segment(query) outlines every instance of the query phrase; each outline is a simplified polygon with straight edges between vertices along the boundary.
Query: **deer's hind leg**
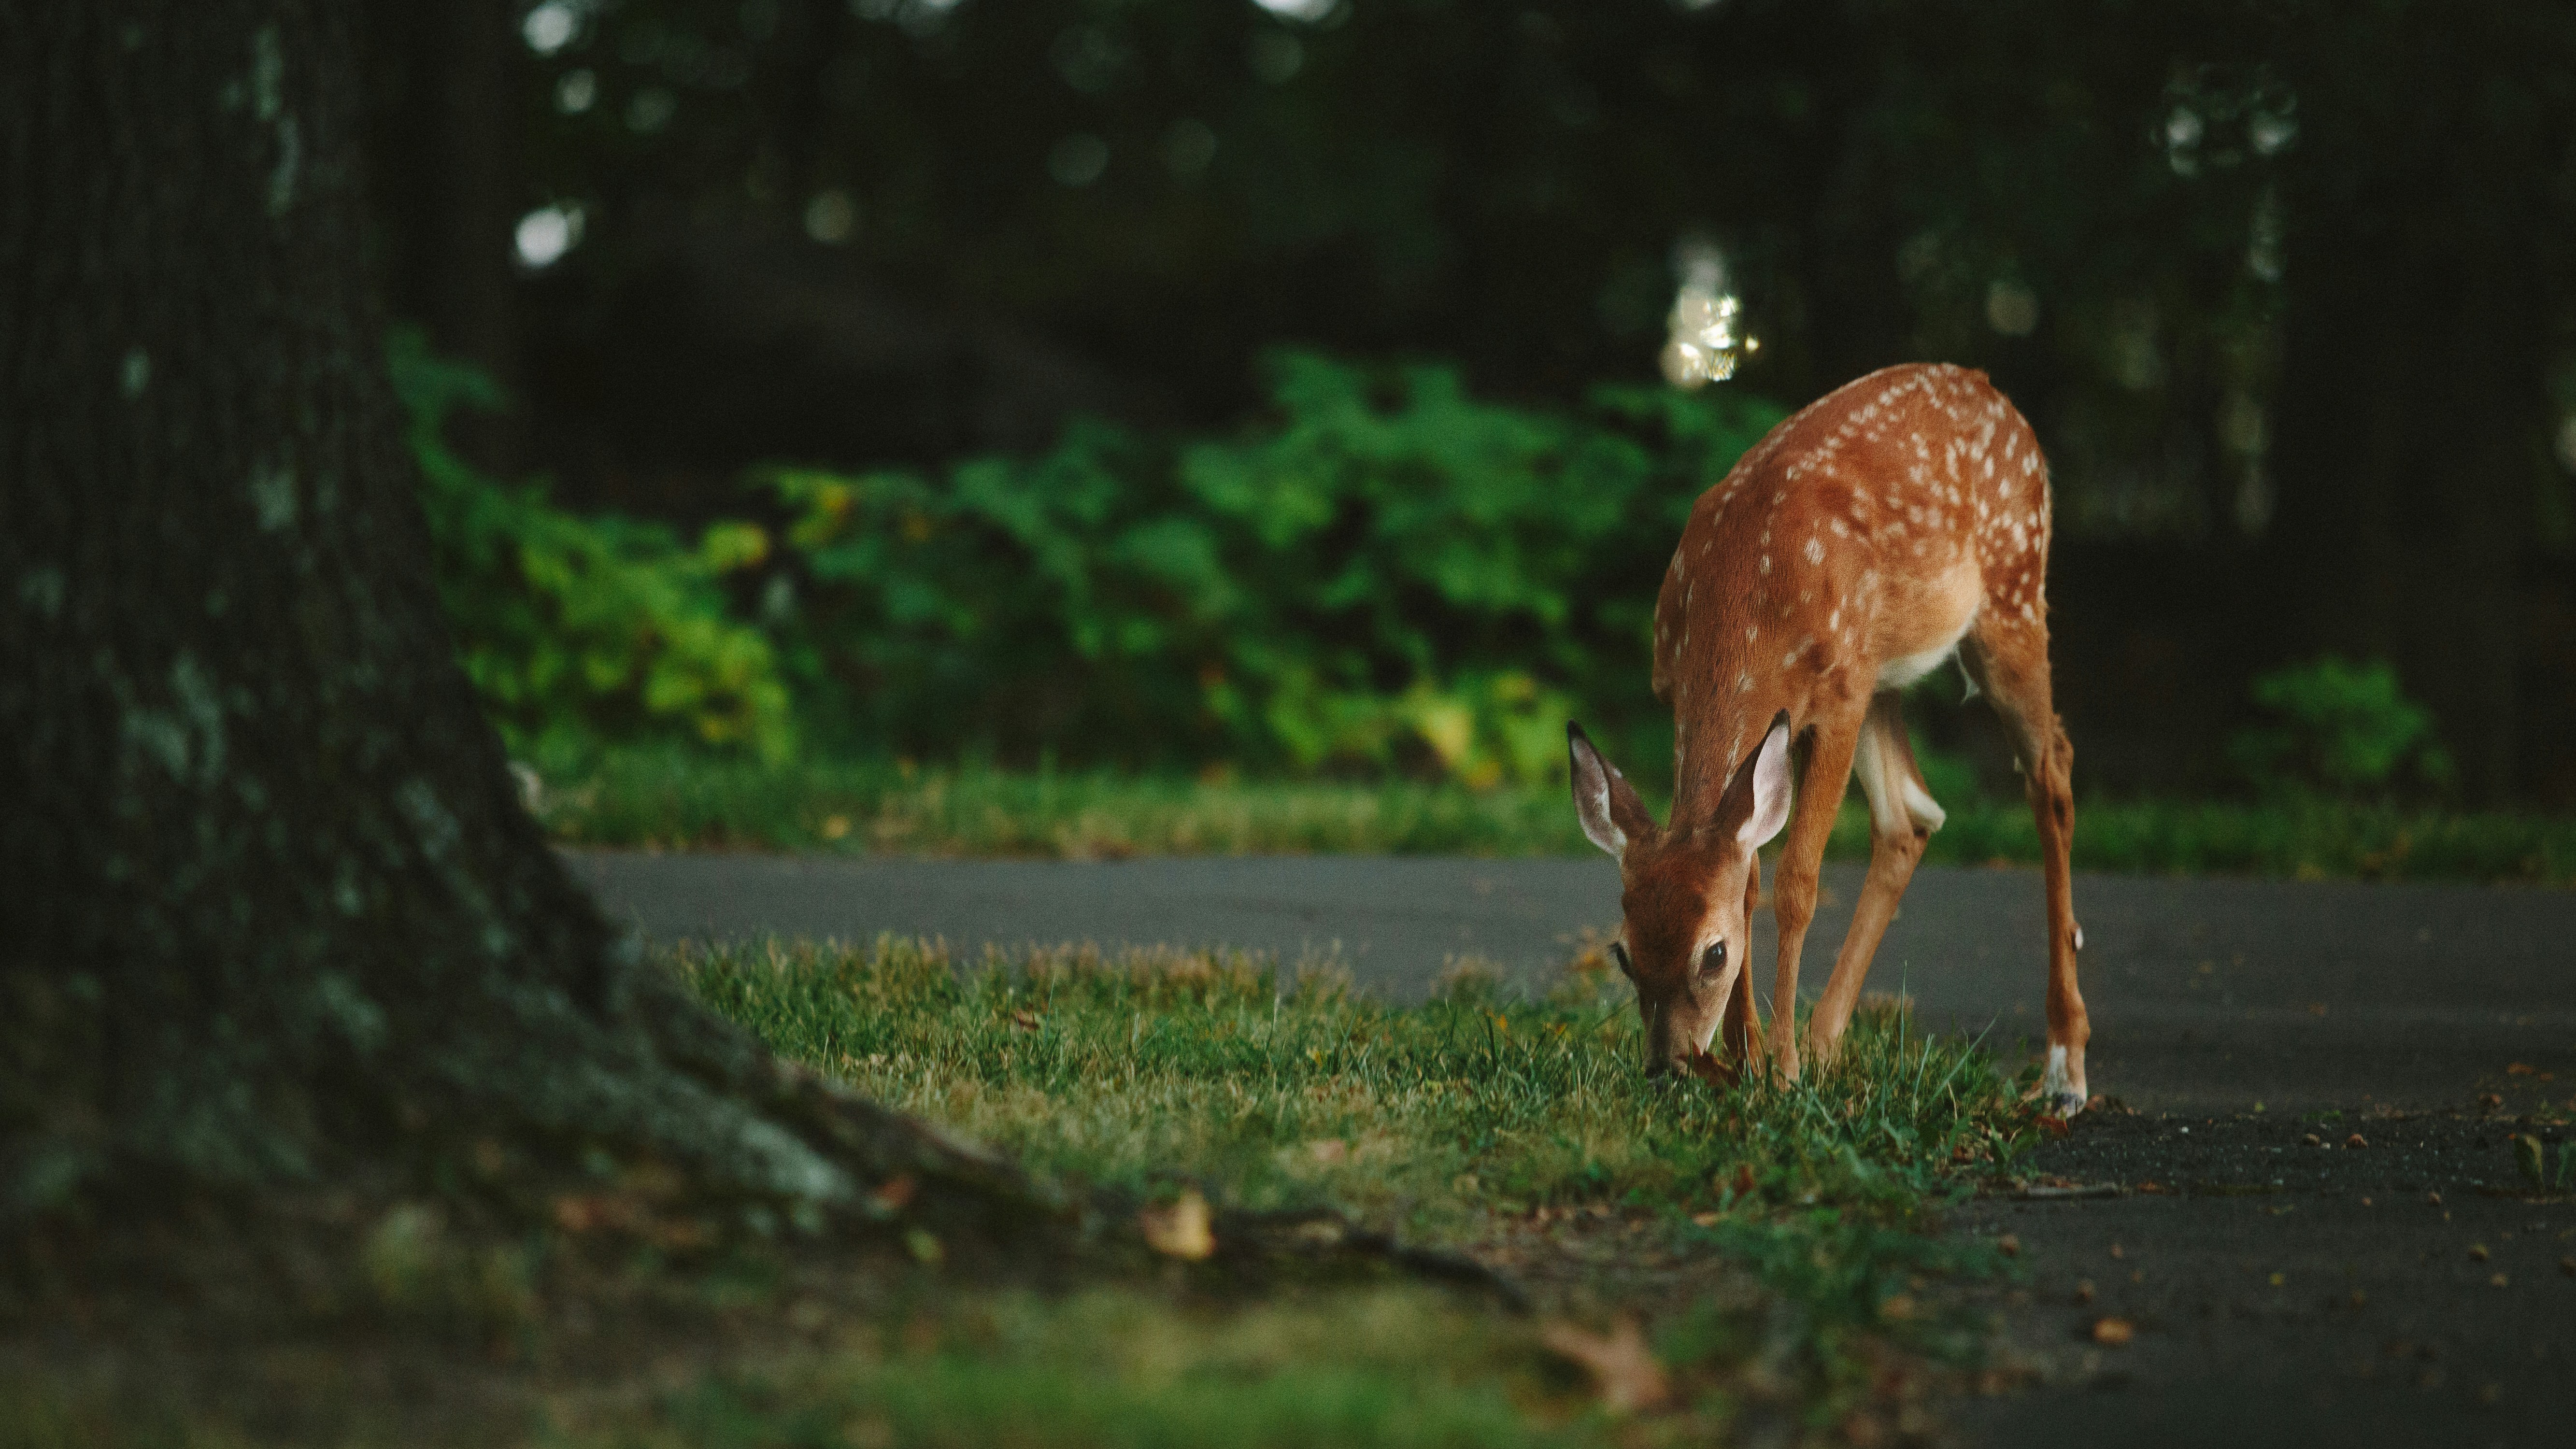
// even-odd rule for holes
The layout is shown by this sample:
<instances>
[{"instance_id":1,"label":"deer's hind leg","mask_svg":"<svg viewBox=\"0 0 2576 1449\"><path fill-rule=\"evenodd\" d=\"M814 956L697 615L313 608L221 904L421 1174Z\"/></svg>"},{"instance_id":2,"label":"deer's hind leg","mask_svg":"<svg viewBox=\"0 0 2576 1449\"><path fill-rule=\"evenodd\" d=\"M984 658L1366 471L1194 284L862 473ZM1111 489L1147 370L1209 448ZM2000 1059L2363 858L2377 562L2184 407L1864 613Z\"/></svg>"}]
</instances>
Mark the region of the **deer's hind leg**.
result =
<instances>
[{"instance_id":1,"label":"deer's hind leg","mask_svg":"<svg viewBox=\"0 0 2576 1449\"><path fill-rule=\"evenodd\" d=\"M1858 1001L1869 967L1932 832L1943 823L1944 814L1925 786L1909 744L1897 693L1883 690L1874 696L1861 730L1854 772L1869 805L1872 824L1872 850L1869 872L1829 982L1810 1019L1810 1047L1819 1062L1830 1059Z\"/></svg>"},{"instance_id":2,"label":"deer's hind leg","mask_svg":"<svg viewBox=\"0 0 2576 1449\"><path fill-rule=\"evenodd\" d=\"M2085 1056L2090 1024L2078 985L2078 953L2083 937L2072 908L2070 854L2074 820L2071 786L2072 746L2053 707L2046 628L2035 620L1982 615L1963 644L1962 659L2001 717L2021 768L2041 844L2048 927L2049 972L2047 986L2048 1057L2040 1092L2047 1106L2068 1117L2081 1110L2088 1099Z\"/></svg>"}]
</instances>

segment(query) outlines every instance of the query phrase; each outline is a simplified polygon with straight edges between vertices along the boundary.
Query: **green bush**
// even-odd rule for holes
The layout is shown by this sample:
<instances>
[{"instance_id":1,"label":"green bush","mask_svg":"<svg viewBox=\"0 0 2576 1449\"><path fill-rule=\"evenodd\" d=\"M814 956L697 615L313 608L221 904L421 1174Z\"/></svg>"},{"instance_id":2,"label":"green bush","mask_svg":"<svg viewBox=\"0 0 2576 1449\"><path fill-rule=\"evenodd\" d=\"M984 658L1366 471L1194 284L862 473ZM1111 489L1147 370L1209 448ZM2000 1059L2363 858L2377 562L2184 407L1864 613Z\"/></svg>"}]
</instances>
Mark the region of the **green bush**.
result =
<instances>
[{"instance_id":1,"label":"green bush","mask_svg":"<svg viewBox=\"0 0 2576 1449\"><path fill-rule=\"evenodd\" d=\"M2328 655L2257 676L2251 693L2267 717L2263 725L2240 732L2229 742L2230 759L2249 783L2266 796L2317 794L2342 798L2376 797L2406 783L2441 790L2454 778L2451 760L2433 739L2430 712L2403 696L2393 667L2382 659L2356 664Z\"/></svg>"},{"instance_id":2,"label":"green bush","mask_svg":"<svg viewBox=\"0 0 2576 1449\"><path fill-rule=\"evenodd\" d=\"M548 763L586 758L605 744L675 743L749 753L777 762L794 754L796 737L790 701L771 642L761 631L730 616L724 577L762 564L770 550L766 532L748 523L715 524L690 548L667 528L614 515L582 517L552 506L541 483L510 485L485 477L452 451L442 430L453 409L499 407L499 390L480 372L431 355L417 331L401 330L389 340L389 364L395 390L406 408L440 587L462 664L512 753Z\"/></svg>"},{"instance_id":3,"label":"green bush","mask_svg":"<svg viewBox=\"0 0 2576 1449\"><path fill-rule=\"evenodd\" d=\"M1564 720L1579 713L1650 777L1670 758L1670 722L1645 687L1651 607L1669 551L1693 500L1782 415L1774 406L1730 391L1690 398L1660 389L1602 389L1571 414L1519 409L1470 398L1454 369L1435 365L1370 367L1288 352L1270 359L1271 415L1231 439L1173 442L1083 422L1044 457L967 461L937 480L904 471L856 475L773 468L755 482L792 515L775 584L792 677L846 750L950 758L960 753L1137 765L1222 761L1273 770L1396 769L1483 784L1541 779L1561 767Z\"/></svg>"}]
</instances>

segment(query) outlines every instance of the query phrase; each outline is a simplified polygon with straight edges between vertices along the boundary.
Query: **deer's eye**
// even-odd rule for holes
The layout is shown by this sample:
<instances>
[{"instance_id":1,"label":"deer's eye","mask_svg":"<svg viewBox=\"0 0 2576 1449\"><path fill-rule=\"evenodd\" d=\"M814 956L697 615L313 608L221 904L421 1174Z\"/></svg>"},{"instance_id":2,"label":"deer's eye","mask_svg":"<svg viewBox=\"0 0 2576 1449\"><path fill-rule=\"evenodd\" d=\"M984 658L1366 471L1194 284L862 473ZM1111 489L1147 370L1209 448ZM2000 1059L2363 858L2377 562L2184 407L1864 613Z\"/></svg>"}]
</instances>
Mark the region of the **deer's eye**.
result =
<instances>
[{"instance_id":1,"label":"deer's eye","mask_svg":"<svg viewBox=\"0 0 2576 1449\"><path fill-rule=\"evenodd\" d=\"M1633 963L1628 951L1623 942L1613 941L1608 948L1620 971L1633 979L1635 974Z\"/></svg>"},{"instance_id":2,"label":"deer's eye","mask_svg":"<svg viewBox=\"0 0 2576 1449\"><path fill-rule=\"evenodd\" d=\"M1701 959L1700 970L1703 975L1714 976L1725 967L1727 956L1727 946L1725 941L1721 939L1710 944L1705 950Z\"/></svg>"}]
</instances>

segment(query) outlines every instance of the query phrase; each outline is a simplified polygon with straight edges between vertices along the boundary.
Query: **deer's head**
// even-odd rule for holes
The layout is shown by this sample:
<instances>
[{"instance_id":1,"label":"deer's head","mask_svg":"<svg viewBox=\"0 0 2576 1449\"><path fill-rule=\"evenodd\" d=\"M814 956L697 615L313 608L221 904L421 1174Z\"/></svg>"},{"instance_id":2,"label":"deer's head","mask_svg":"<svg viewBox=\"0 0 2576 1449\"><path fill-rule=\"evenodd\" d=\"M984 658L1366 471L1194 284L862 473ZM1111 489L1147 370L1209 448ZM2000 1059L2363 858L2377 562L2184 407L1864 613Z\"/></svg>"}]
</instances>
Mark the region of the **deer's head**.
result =
<instances>
[{"instance_id":1,"label":"deer's head","mask_svg":"<svg viewBox=\"0 0 2576 1449\"><path fill-rule=\"evenodd\" d=\"M1637 989L1650 1075L1706 1058L1748 954L1747 885L1758 848L1782 830L1790 807L1789 724L1785 710L1732 778L1712 819L1668 830L1660 827L1624 777L1602 757L1577 725L1568 724L1573 797L1586 836L1618 861L1622 879L1623 929L1610 954Z\"/></svg>"}]
</instances>

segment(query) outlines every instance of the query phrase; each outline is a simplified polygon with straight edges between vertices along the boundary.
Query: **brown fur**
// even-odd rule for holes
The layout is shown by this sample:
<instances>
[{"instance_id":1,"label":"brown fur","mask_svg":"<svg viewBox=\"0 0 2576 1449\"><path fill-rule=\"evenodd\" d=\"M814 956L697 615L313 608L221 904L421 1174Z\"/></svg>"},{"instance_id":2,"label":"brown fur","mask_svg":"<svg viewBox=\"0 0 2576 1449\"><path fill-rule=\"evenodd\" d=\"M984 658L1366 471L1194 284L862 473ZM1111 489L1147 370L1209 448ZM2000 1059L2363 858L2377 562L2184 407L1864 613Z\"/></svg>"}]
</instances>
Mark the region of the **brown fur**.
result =
<instances>
[{"instance_id":1,"label":"brown fur","mask_svg":"<svg viewBox=\"0 0 2576 1449\"><path fill-rule=\"evenodd\" d=\"M1736 843L1736 790L1765 727L1782 712L1808 749L1773 891L1781 942L1775 1003L1792 1001L1825 838L1858 754L1869 760L1875 841L1869 883L1808 1035L1813 1052L1829 1053L1847 1021L1874 950L1938 817L1916 769L1889 684L1951 645L2001 713L2026 777L2043 845L2050 927L2049 1041L2069 1050L2071 1090L2081 1094L2087 1023L2076 980L2067 849L2072 836L2071 749L2051 707L2044 589L2050 522L2047 472L2030 426L1981 373L1946 365L1907 365L1869 374L1784 421L1696 503L1658 596L1652 686L1676 711L1676 793L1670 830L1627 830L1622 902L1651 1032L1676 1061L1688 1061L1724 1002L1731 1050L1759 1039L1741 969L1742 921L1759 883L1751 852ZM1693 947L1721 929L1731 942L1730 980L1699 990L1689 977ZM1789 1076L1799 1071L1798 1033L1774 1030L1775 1059Z\"/></svg>"}]
</instances>

